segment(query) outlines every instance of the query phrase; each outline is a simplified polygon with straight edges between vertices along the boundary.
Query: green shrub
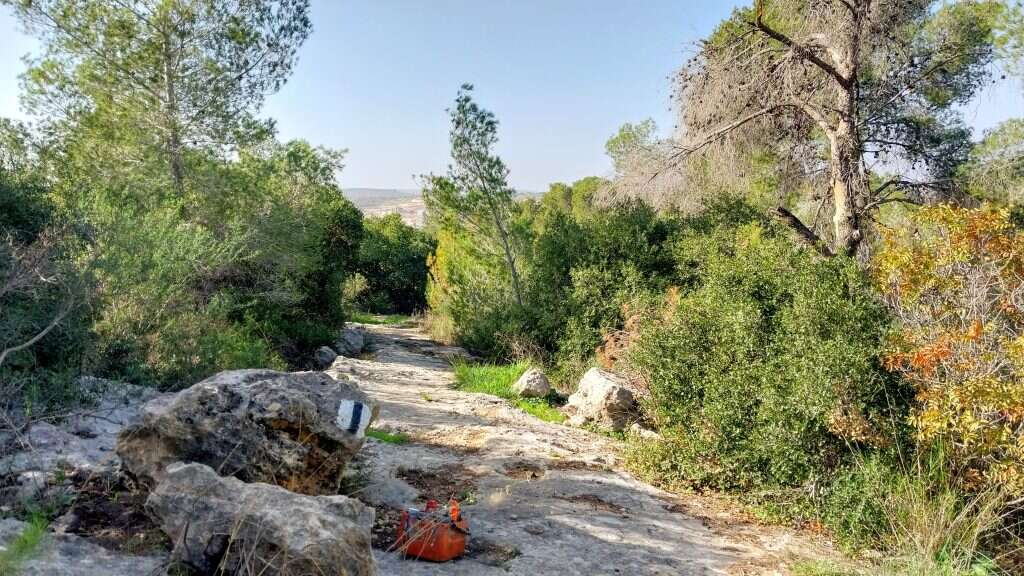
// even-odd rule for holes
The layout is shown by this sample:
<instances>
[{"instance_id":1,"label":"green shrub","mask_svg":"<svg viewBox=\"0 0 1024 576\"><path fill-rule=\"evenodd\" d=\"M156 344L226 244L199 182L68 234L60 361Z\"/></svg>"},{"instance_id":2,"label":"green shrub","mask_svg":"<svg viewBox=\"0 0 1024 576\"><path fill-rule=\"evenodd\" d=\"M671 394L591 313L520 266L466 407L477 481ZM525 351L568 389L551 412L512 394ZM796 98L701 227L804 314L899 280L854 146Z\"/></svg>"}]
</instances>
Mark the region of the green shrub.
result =
<instances>
[{"instance_id":1,"label":"green shrub","mask_svg":"<svg viewBox=\"0 0 1024 576\"><path fill-rule=\"evenodd\" d=\"M1008 509L1008 491L990 488L968 494L959 489L959 479L940 449L914 455L911 462L889 461L880 457L870 457L856 463L839 475L823 496L822 519L845 547L855 549L869 547L885 551L885 558L877 568L876 573L895 576L996 576L1011 573L1001 569L999 555L988 552L1002 545L1010 554L1005 558L1010 563L1019 551L1019 544L1005 528L1012 525L1013 520Z\"/></svg>"},{"instance_id":2,"label":"green shrub","mask_svg":"<svg viewBox=\"0 0 1024 576\"><path fill-rule=\"evenodd\" d=\"M367 218L364 222L364 235L359 252L359 273L366 278L367 285L359 301L367 311L379 313L398 313L407 314L422 310L426 305L427 257L434 248L433 242L425 233L403 223L398 214L390 214L377 218Z\"/></svg>"},{"instance_id":3,"label":"green shrub","mask_svg":"<svg viewBox=\"0 0 1024 576\"><path fill-rule=\"evenodd\" d=\"M650 413L665 435L664 445L645 461L649 472L663 481L738 490L799 485L826 476L847 458L850 444L881 445L890 441L882 432L889 410L902 402L893 383L878 364L879 351L890 320L854 262L839 258L826 260L797 247L759 222L738 226L720 226L709 232L692 228L675 243L675 255L685 289L680 297L646 322L629 354L630 365L650 387Z\"/></svg>"},{"instance_id":4,"label":"green shrub","mask_svg":"<svg viewBox=\"0 0 1024 576\"><path fill-rule=\"evenodd\" d=\"M825 490L821 510L821 519L843 547L855 550L879 545L888 523L885 499L901 478L895 466L879 455L871 455L860 459L840 471Z\"/></svg>"},{"instance_id":5,"label":"green shrub","mask_svg":"<svg viewBox=\"0 0 1024 576\"><path fill-rule=\"evenodd\" d=\"M70 383L91 340L88 330L88 281L74 269L72 258L82 240L62 216L54 203L48 181L30 153L29 138L23 128L0 118L0 350L19 347L0 361L0 411L11 402L32 403L24 407L36 410L51 404L65 404L75 401L76 394ZM40 333L46 333L28 347L20 348Z\"/></svg>"}]
</instances>

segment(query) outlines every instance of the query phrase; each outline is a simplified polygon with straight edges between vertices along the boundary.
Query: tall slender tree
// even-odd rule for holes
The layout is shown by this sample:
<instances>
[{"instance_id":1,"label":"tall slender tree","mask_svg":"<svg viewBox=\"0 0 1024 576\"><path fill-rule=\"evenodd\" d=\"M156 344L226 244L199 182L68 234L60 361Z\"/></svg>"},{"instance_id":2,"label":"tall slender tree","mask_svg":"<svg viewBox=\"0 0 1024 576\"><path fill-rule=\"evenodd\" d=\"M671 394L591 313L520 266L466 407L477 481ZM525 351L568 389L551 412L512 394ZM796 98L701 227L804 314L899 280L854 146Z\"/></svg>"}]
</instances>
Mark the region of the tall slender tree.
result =
<instances>
[{"instance_id":1,"label":"tall slender tree","mask_svg":"<svg viewBox=\"0 0 1024 576\"><path fill-rule=\"evenodd\" d=\"M472 85L464 84L457 95L454 108L450 109L451 123L450 137L452 160L447 176L428 176L423 195L429 210L437 217L467 228L482 240L494 242L499 246L511 283L516 302L522 307L522 291L511 221L515 192L507 183L508 169L492 149L496 143L498 122L493 113L480 107L471 97Z\"/></svg>"}]
</instances>

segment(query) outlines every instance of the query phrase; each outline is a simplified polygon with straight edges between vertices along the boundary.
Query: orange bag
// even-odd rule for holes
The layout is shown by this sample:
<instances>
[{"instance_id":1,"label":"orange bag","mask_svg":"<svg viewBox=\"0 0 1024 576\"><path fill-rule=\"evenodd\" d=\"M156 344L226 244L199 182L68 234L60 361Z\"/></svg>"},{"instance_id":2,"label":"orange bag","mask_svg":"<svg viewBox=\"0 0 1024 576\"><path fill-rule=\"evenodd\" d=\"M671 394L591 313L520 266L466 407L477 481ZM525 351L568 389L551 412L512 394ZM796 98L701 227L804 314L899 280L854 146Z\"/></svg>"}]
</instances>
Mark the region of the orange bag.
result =
<instances>
[{"instance_id":1,"label":"orange bag","mask_svg":"<svg viewBox=\"0 0 1024 576\"><path fill-rule=\"evenodd\" d=\"M403 511L397 530L397 546L406 556L436 562L445 562L462 556L465 552L468 534L468 523L462 518L458 502L453 500L449 504L448 515L441 514L436 501L429 500L425 512L410 510Z\"/></svg>"}]
</instances>

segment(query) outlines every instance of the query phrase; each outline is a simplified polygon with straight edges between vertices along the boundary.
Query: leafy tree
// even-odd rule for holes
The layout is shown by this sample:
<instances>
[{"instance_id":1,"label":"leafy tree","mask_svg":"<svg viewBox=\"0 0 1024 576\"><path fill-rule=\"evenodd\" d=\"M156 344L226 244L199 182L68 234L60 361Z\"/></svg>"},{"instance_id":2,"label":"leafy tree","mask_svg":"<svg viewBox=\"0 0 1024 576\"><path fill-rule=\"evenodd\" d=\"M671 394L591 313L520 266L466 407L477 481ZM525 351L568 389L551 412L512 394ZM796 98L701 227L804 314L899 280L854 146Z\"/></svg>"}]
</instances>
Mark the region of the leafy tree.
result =
<instances>
[{"instance_id":1,"label":"leafy tree","mask_svg":"<svg viewBox=\"0 0 1024 576\"><path fill-rule=\"evenodd\" d=\"M605 146L606 152L611 159L617 174L627 174L631 169L631 164L636 161L636 156L648 153L655 145L657 141L656 136L657 127L654 121L650 117L637 124L626 123L621 126L618 132L607 141Z\"/></svg>"},{"instance_id":2,"label":"leafy tree","mask_svg":"<svg viewBox=\"0 0 1024 576\"><path fill-rule=\"evenodd\" d=\"M548 191L542 196L540 203L541 208L547 213L560 212L571 216L576 220L582 221L594 212L598 194L609 184L604 178L590 176L583 178L569 185L560 182L551 184Z\"/></svg>"},{"instance_id":3,"label":"leafy tree","mask_svg":"<svg viewBox=\"0 0 1024 576\"><path fill-rule=\"evenodd\" d=\"M928 193L947 192L952 172L969 151L968 132L954 112L955 106L968 100L988 76L993 53L993 25L1005 9L1000 2L976 0L945 4L927 0L831 0L809 3L798 0L757 0L754 7L739 10L721 24L677 77L683 140L676 155L698 163L718 150L738 147L749 152L768 150L776 157L794 159L784 163L812 177L820 174L828 193L816 195L833 212L829 242L832 252L853 253L861 246L872 210L889 201L927 199ZM818 243L817 236L783 206L779 213L811 242ZM873 157L886 161L877 173L869 162ZM892 177L883 177L884 170L896 170Z\"/></svg>"},{"instance_id":4,"label":"leafy tree","mask_svg":"<svg viewBox=\"0 0 1024 576\"><path fill-rule=\"evenodd\" d=\"M429 211L445 225L464 227L481 241L499 245L517 304L523 306L522 289L512 226L514 191L507 183L508 170L501 159L492 151L497 139L498 122L493 113L479 107L471 98L472 85L464 84L456 97L455 108L450 110L451 122L450 142L453 162L446 176L428 176L423 196Z\"/></svg>"},{"instance_id":5,"label":"leafy tree","mask_svg":"<svg viewBox=\"0 0 1024 576\"><path fill-rule=\"evenodd\" d=\"M427 277L427 257L433 250L434 242L423 232L405 224L398 214L389 214L378 218L369 218L364 221L364 236L359 249L359 271L367 280L365 296L372 311L386 313L397 312L406 314L422 310L425 304Z\"/></svg>"},{"instance_id":6,"label":"leafy tree","mask_svg":"<svg viewBox=\"0 0 1024 576\"><path fill-rule=\"evenodd\" d=\"M100 115L96 128L111 136L111 126L126 125L131 134L157 144L164 155L178 196L184 195L186 171L184 155L187 148L219 148L249 141L257 133L265 133L267 126L253 119L252 112L260 107L265 97L281 87L296 62L296 52L311 31L308 0L128 0L115 2L102 0L1 0L12 7L28 29L42 39L46 55L35 61L25 77L26 101L32 111L41 116L79 122L87 115Z\"/></svg>"},{"instance_id":7,"label":"leafy tree","mask_svg":"<svg viewBox=\"0 0 1024 576\"><path fill-rule=\"evenodd\" d=\"M961 167L960 174L972 195L999 202L1020 205L1024 200L1024 119L1013 119L1005 122L985 134L984 138L972 149L969 161Z\"/></svg>"}]
</instances>

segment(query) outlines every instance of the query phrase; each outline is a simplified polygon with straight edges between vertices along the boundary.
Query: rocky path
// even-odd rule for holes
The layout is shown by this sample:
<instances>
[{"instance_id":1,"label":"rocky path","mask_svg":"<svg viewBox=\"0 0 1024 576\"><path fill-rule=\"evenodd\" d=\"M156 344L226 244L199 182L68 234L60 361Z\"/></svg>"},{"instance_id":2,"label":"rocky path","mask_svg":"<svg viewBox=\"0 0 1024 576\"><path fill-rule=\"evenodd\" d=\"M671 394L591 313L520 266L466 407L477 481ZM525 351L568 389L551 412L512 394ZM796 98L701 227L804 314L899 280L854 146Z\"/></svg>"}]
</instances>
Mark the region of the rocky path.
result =
<instances>
[{"instance_id":1,"label":"rocky path","mask_svg":"<svg viewBox=\"0 0 1024 576\"><path fill-rule=\"evenodd\" d=\"M469 504L464 509L472 527L470 556L444 565L401 559L395 552L375 551L382 575L486 575L490 574L639 575L784 574L797 549L805 552L817 545L792 534L709 512L694 513L695 502L680 502L671 495L636 480L621 469L616 442L601 435L540 421L491 396L453 390L449 358L462 351L433 343L416 329L367 325L369 332L365 359L339 358L327 372L339 378L353 378L382 408L374 428L407 435L409 442L398 444L369 439L359 458L359 497L378 506L378 514L386 518L390 508L421 504L426 496L445 500L453 494Z\"/></svg>"}]
</instances>

